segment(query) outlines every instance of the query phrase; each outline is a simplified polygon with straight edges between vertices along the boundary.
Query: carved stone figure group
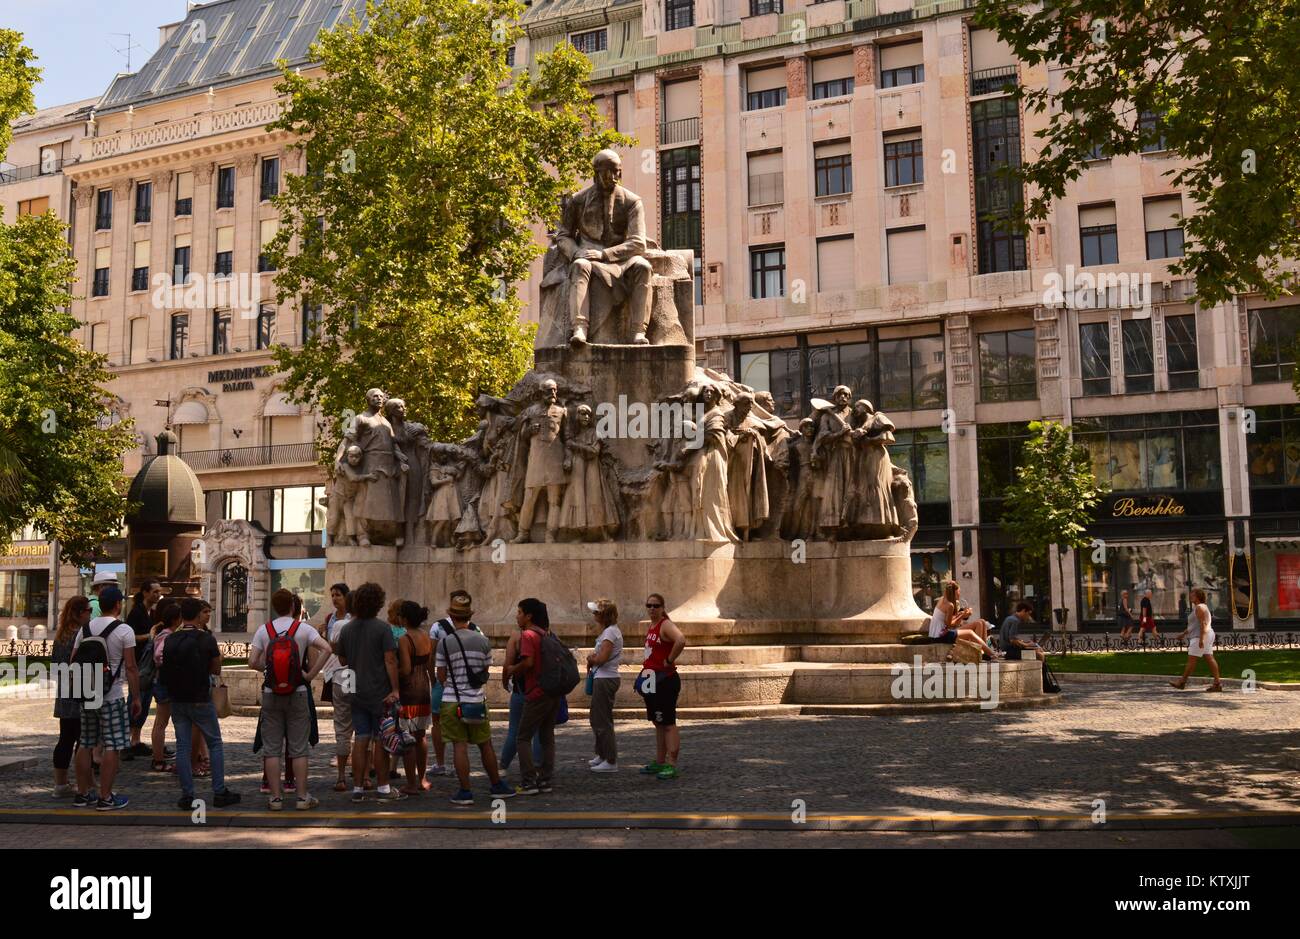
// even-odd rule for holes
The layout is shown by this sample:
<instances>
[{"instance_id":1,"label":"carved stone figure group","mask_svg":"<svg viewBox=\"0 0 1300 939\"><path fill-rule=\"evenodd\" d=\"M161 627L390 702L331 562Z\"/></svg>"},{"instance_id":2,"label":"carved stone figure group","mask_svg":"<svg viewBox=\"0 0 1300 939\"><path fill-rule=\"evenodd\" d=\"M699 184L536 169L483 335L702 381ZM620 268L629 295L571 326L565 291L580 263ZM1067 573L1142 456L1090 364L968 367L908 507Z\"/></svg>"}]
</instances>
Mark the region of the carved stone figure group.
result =
<instances>
[{"instance_id":1,"label":"carved stone figure group","mask_svg":"<svg viewBox=\"0 0 1300 939\"><path fill-rule=\"evenodd\" d=\"M480 396L476 404L481 419L476 434L459 444L432 442L424 425L406 420L405 403L374 388L367 393L367 406L344 435L335 461L327 528L335 544L407 544L465 548L497 541L697 540L715 542L802 538L830 540L911 538L917 527L916 505L908 473L890 463L887 446L894 441L892 421L842 385L791 433L768 395L707 371L671 402L696 416L672 427L670 435L649 441L643 464L628 466L614 455L598 428L592 404L580 387L562 387L554 376L531 372L507 397Z\"/></svg>"}]
</instances>

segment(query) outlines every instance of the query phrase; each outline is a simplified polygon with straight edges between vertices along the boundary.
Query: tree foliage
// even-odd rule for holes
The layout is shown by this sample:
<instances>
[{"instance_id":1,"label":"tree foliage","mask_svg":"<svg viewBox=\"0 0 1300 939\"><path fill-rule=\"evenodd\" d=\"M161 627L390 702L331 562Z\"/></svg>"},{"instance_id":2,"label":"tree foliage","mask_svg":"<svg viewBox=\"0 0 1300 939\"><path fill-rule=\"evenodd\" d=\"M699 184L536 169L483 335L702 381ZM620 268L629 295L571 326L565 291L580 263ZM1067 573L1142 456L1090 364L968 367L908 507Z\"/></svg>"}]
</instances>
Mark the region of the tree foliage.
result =
<instances>
[{"instance_id":1,"label":"tree foliage","mask_svg":"<svg viewBox=\"0 0 1300 939\"><path fill-rule=\"evenodd\" d=\"M1087 448L1073 442L1068 427L1054 421L1034 421L1029 424L1031 437L1024 443L1014 482L1006 489L1000 525L1027 550L1038 553L1057 545L1059 582L1064 584L1062 555L1067 549L1087 547L1092 543L1085 529L1093 519L1093 511L1107 490L1095 477ZM1057 605L1065 607L1064 598Z\"/></svg>"},{"instance_id":2,"label":"tree foliage","mask_svg":"<svg viewBox=\"0 0 1300 939\"><path fill-rule=\"evenodd\" d=\"M105 369L105 358L85 350L72 334L79 324L67 311L75 269L66 238L66 225L48 211L45 215L20 217L10 226L0 216L0 545L7 545L15 532L30 523L43 537L59 539L62 558L75 562L89 556L106 540L118 535L127 506L121 455L135 443L129 422L109 424L108 394L102 386L115 377ZM35 108L32 88L41 71L30 64L34 57L17 32L0 29L0 157L9 146L11 121Z\"/></svg>"},{"instance_id":3,"label":"tree foliage","mask_svg":"<svg viewBox=\"0 0 1300 939\"><path fill-rule=\"evenodd\" d=\"M1210 305L1236 293L1258 290L1273 298L1295 286L1294 266L1278 260L1300 258L1300 67L1300 0L1240 0L1221 7L1196 0L1048 0L1032 4L1017 0L980 0L975 21L996 30L1028 66L1045 64L1054 71L1047 86L1016 90L1030 112L1049 112L1049 125L1038 133L1041 152L1011 173L1030 188L1020 221L1044 218L1050 207L1082 173L1094 150L1110 156L1139 153L1163 137L1167 149L1186 164L1169 175L1168 186L1184 193L1184 212L1200 207L1184 221L1186 252L1172 269L1195 278L1200 302ZM1157 125L1140 124L1144 111L1160 117Z\"/></svg>"},{"instance_id":4,"label":"tree foliage","mask_svg":"<svg viewBox=\"0 0 1300 939\"><path fill-rule=\"evenodd\" d=\"M323 72L316 78L285 68L280 89L289 99L288 111L272 127L293 131L306 155L306 174L286 178L279 234L270 251L279 270L276 282L279 299L325 306L322 329L300 347L278 347L277 361L292 397L317 405L326 420L321 449L329 452L351 410L361 410L365 389L376 385L405 400L412 418L426 423L435 439L453 439L473 430L472 401L479 392L502 393L522 375L530 363L532 329L520 324L520 301L501 285L520 281L539 251L531 226L556 220L561 198L587 173L598 149L627 140L602 126L585 83L590 63L566 42L542 60L537 76L512 72L505 53L522 32L516 24L524 6L511 0L390 0L367 6L366 17L322 35L311 53Z\"/></svg>"}]
</instances>

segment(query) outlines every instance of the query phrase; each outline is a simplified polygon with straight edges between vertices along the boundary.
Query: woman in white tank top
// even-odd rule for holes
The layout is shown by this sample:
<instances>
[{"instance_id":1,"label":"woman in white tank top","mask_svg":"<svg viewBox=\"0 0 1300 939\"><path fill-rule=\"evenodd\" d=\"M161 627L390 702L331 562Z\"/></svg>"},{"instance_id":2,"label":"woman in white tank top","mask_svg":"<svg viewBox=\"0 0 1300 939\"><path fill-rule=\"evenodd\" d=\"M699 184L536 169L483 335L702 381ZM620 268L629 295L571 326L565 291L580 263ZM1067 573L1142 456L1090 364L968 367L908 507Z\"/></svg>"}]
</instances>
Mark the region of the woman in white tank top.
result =
<instances>
[{"instance_id":1,"label":"woman in white tank top","mask_svg":"<svg viewBox=\"0 0 1300 939\"><path fill-rule=\"evenodd\" d=\"M1172 686L1180 690L1185 688L1188 679L1194 671L1198 660L1203 658L1207 663L1213 677L1213 683L1203 690L1214 692L1222 692L1219 666L1213 655L1215 635L1212 625L1212 619L1207 603L1206 592L1200 588L1194 588L1190 593L1192 608L1188 618L1187 628L1179 635L1179 640L1191 634L1188 651L1189 658L1183 674L1179 680L1170 682Z\"/></svg>"},{"instance_id":2,"label":"woman in white tank top","mask_svg":"<svg viewBox=\"0 0 1300 939\"><path fill-rule=\"evenodd\" d=\"M983 620L968 621L970 610L959 610L958 601L960 594L959 584L949 580L943 587L943 595L933 611L929 631L930 638L947 643L954 643L959 638L979 645L984 653L991 658L1001 657L987 642L988 626Z\"/></svg>"}]
</instances>

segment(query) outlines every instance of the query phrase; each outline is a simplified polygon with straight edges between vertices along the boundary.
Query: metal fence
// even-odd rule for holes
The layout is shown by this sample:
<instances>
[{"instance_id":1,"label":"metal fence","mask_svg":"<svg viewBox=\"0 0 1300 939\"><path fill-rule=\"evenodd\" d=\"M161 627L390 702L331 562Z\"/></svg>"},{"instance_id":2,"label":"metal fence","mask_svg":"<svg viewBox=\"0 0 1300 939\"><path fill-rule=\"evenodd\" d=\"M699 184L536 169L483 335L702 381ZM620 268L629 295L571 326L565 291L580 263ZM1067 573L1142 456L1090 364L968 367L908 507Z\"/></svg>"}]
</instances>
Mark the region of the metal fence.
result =
<instances>
[{"instance_id":1,"label":"metal fence","mask_svg":"<svg viewBox=\"0 0 1300 939\"><path fill-rule=\"evenodd\" d=\"M48 658L52 651L52 639L15 639L13 640L0 640L0 657L17 657L22 656L34 659ZM251 644L247 642L226 642L218 641L218 647L223 659L246 660L249 655Z\"/></svg>"},{"instance_id":2,"label":"metal fence","mask_svg":"<svg viewBox=\"0 0 1300 939\"><path fill-rule=\"evenodd\" d=\"M193 469L199 470L248 467L252 466L314 462L316 458L315 443L282 444L213 450L183 451L178 455Z\"/></svg>"},{"instance_id":3,"label":"metal fence","mask_svg":"<svg viewBox=\"0 0 1300 939\"><path fill-rule=\"evenodd\" d=\"M694 142L700 139L700 120L697 116L660 123L660 145L667 145Z\"/></svg>"},{"instance_id":4,"label":"metal fence","mask_svg":"<svg viewBox=\"0 0 1300 939\"><path fill-rule=\"evenodd\" d=\"M1135 635L1123 641L1118 633L1064 633L1047 633L1036 640L1047 652L1063 654L1097 652L1186 652L1187 643L1176 639L1177 633L1156 638L1140 639ZM1215 651L1241 651L1300 648L1300 633L1290 632L1216 631Z\"/></svg>"},{"instance_id":5,"label":"metal fence","mask_svg":"<svg viewBox=\"0 0 1300 939\"><path fill-rule=\"evenodd\" d=\"M970 72L970 93L972 97L996 93L1016 88L1018 84L1018 66L1014 65L1004 66L974 71Z\"/></svg>"}]
</instances>

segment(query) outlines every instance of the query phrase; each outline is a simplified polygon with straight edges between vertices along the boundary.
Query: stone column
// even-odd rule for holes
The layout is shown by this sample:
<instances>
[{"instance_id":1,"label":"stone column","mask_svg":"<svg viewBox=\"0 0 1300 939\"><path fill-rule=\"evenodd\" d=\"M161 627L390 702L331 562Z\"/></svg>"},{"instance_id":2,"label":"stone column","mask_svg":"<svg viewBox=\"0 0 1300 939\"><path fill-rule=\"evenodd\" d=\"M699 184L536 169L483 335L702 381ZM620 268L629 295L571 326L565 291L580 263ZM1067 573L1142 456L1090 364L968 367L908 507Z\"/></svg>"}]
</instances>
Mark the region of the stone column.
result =
<instances>
[{"instance_id":1,"label":"stone column","mask_svg":"<svg viewBox=\"0 0 1300 939\"><path fill-rule=\"evenodd\" d=\"M173 170L161 170L151 175L152 189L152 198L150 236L151 309L155 315L151 316L146 354L162 361L166 359L169 324L168 308L154 308L152 296L152 280L159 273L167 275L169 284L171 275L174 202L172 190L174 175Z\"/></svg>"},{"instance_id":2,"label":"stone column","mask_svg":"<svg viewBox=\"0 0 1300 939\"><path fill-rule=\"evenodd\" d=\"M208 284L214 269L215 232L213 220L215 201L213 190L214 162L193 165L194 189L191 237L191 272ZM211 354L211 299L205 289L204 294L205 302L197 309L189 309L189 351L197 352L201 355Z\"/></svg>"}]
</instances>

